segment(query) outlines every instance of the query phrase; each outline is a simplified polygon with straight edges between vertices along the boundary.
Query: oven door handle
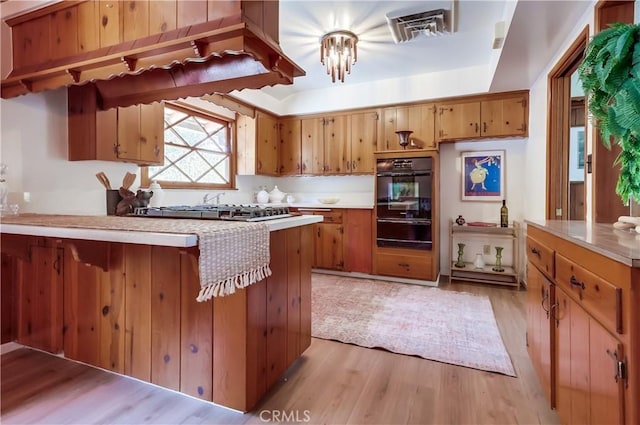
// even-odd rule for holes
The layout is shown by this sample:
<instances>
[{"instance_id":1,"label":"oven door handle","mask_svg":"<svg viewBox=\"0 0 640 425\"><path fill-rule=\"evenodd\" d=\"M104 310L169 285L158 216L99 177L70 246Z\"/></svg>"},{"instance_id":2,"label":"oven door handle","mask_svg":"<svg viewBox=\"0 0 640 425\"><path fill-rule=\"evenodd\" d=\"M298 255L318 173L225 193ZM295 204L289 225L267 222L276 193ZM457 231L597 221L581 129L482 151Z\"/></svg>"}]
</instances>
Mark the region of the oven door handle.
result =
<instances>
[{"instance_id":1,"label":"oven door handle","mask_svg":"<svg viewBox=\"0 0 640 425\"><path fill-rule=\"evenodd\" d=\"M377 219L378 224L379 223L384 223L405 224L426 225L431 225L431 220L429 219L412 219L414 220L406 219Z\"/></svg>"},{"instance_id":2,"label":"oven door handle","mask_svg":"<svg viewBox=\"0 0 640 425\"><path fill-rule=\"evenodd\" d=\"M431 176L431 171L418 171L414 172L395 172L377 173L377 177L404 177L425 176Z\"/></svg>"}]
</instances>

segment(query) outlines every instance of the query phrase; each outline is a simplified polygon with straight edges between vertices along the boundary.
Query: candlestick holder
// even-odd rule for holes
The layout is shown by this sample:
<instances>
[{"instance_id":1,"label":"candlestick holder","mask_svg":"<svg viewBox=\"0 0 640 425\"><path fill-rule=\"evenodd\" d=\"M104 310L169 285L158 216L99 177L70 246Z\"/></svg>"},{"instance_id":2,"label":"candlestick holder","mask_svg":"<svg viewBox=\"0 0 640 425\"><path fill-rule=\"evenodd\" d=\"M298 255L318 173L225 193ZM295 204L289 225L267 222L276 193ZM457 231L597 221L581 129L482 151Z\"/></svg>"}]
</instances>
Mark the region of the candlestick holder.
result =
<instances>
[{"instance_id":1,"label":"candlestick holder","mask_svg":"<svg viewBox=\"0 0 640 425\"><path fill-rule=\"evenodd\" d=\"M501 263L502 257L501 252L502 254L503 247L495 247L496 251L496 261L494 267L491 269L496 272L504 272L505 269L503 268Z\"/></svg>"},{"instance_id":2,"label":"candlestick holder","mask_svg":"<svg viewBox=\"0 0 640 425\"><path fill-rule=\"evenodd\" d=\"M463 256L465 244L463 243L458 243L458 255L457 262L453 265L456 267L460 268L464 268L466 265L463 260Z\"/></svg>"}]
</instances>

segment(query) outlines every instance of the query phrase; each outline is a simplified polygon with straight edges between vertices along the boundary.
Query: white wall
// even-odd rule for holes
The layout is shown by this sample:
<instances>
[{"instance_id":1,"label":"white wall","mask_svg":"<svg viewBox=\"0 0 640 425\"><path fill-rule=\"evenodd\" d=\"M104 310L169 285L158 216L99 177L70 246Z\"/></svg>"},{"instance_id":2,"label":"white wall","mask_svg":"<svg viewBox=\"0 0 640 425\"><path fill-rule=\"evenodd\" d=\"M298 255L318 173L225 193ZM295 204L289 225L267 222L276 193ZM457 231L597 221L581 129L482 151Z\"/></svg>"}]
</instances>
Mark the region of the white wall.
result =
<instances>
[{"instance_id":1,"label":"white wall","mask_svg":"<svg viewBox=\"0 0 640 425\"><path fill-rule=\"evenodd\" d=\"M505 198L509 213L509 221L522 221L526 214L522 207L527 194L522 190L528 177L523 171L528 160L525 156L528 139L504 139L500 140L448 143L440 146L440 205L441 273L448 274L450 269L449 256L449 221L461 215L468 221L479 221L499 223L501 202L471 201L462 201L461 197L462 173L461 153L469 151L505 150L505 179L506 189ZM482 252L480 243L469 245L465 250L465 257L466 261L473 261L475 252ZM503 246L492 243L492 254L484 257L487 263L492 263L495 256L494 246ZM507 248L503 260L504 264L511 264L511 255Z\"/></svg>"},{"instance_id":2,"label":"white wall","mask_svg":"<svg viewBox=\"0 0 640 425\"><path fill-rule=\"evenodd\" d=\"M523 192L527 194L523 199L522 209L525 219L544 220L546 215L546 156L547 142L548 74L585 27L590 25L590 33L593 32L593 10L591 6L577 22L554 57L540 74L530 89L530 102L529 139L524 153L527 160L524 165L523 172L527 177L522 188ZM585 135L585 149L588 154L592 152L591 138L592 130L589 123ZM587 205L591 205L591 174L586 177L586 199ZM590 208L587 208L587 220L591 220L592 213Z\"/></svg>"}]
</instances>

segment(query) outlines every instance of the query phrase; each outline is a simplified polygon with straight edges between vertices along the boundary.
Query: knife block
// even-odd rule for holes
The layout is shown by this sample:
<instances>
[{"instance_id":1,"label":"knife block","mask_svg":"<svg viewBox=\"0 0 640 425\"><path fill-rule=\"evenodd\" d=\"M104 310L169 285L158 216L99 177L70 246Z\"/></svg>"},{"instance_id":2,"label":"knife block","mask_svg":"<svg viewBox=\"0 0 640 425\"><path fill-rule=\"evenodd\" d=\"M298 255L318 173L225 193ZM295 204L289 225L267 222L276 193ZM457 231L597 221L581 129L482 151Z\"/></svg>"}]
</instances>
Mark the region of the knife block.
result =
<instances>
[{"instance_id":1,"label":"knife block","mask_svg":"<svg viewBox=\"0 0 640 425\"><path fill-rule=\"evenodd\" d=\"M120 195L119 190L106 190L106 211L107 215L116 215L116 208L118 204L122 199Z\"/></svg>"}]
</instances>

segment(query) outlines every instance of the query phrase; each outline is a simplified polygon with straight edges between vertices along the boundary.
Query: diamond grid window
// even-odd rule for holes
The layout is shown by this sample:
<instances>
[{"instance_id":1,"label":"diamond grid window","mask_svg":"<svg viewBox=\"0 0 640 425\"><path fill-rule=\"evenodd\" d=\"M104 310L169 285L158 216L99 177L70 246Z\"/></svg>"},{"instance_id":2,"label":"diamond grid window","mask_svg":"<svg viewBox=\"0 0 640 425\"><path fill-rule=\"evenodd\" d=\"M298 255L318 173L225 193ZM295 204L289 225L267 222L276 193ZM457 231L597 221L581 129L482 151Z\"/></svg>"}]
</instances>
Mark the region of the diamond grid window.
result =
<instances>
[{"instance_id":1,"label":"diamond grid window","mask_svg":"<svg viewBox=\"0 0 640 425\"><path fill-rule=\"evenodd\" d=\"M164 154L164 164L160 166L148 166L147 171L149 181L157 180L164 186L176 188L180 187L191 188L233 188L232 171L232 156L229 131L229 125L227 121L179 106L165 103L164 121L165 125L164 136L165 149Z\"/></svg>"}]
</instances>

